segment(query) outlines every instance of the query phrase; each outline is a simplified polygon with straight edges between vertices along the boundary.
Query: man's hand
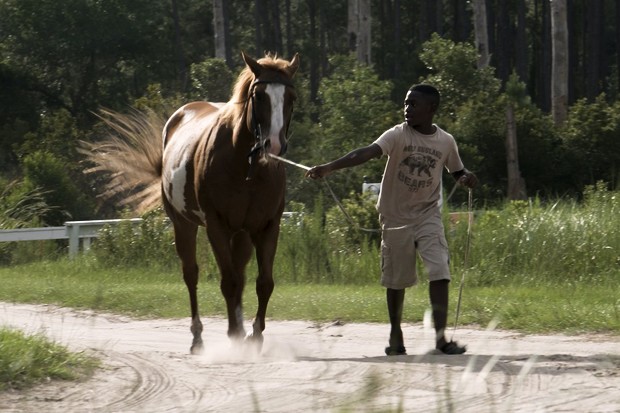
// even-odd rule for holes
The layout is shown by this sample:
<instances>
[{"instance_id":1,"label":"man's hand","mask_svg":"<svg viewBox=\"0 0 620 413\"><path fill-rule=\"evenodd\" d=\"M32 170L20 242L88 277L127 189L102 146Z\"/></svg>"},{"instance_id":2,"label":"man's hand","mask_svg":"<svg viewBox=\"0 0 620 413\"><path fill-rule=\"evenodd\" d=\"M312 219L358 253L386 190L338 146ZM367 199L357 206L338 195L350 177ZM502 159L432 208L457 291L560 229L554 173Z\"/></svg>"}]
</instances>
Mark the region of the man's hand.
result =
<instances>
[{"instance_id":1,"label":"man's hand","mask_svg":"<svg viewBox=\"0 0 620 413\"><path fill-rule=\"evenodd\" d=\"M324 164L324 165L315 166L306 172L305 177L308 178L315 179L322 178L330 174L332 171L328 164Z\"/></svg>"},{"instance_id":2,"label":"man's hand","mask_svg":"<svg viewBox=\"0 0 620 413\"><path fill-rule=\"evenodd\" d=\"M478 180L476 176L471 172L467 170L464 170L464 172L460 178L459 177L458 182L459 184L469 188L473 188L478 184Z\"/></svg>"}]
</instances>

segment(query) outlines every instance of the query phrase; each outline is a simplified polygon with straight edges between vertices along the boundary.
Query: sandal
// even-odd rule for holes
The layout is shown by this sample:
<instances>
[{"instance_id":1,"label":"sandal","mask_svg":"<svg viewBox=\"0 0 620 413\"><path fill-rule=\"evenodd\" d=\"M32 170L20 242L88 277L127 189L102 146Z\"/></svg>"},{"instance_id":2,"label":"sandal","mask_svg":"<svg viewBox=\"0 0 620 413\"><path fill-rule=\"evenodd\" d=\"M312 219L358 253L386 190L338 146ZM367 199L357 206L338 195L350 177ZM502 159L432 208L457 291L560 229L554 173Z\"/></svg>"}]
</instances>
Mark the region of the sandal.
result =
<instances>
[{"instance_id":1,"label":"sandal","mask_svg":"<svg viewBox=\"0 0 620 413\"><path fill-rule=\"evenodd\" d=\"M404 346L400 345L401 346L394 346L396 347L389 346L385 348L385 352L387 356L402 355L406 355L406 349Z\"/></svg>"},{"instance_id":2,"label":"sandal","mask_svg":"<svg viewBox=\"0 0 620 413\"><path fill-rule=\"evenodd\" d=\"M459 355L465 353L467 350L466 346L459 346L456 342L452 341L445 343L441 348L438 348L438 350L447 355Z\"/></svg>"}]
</instances>

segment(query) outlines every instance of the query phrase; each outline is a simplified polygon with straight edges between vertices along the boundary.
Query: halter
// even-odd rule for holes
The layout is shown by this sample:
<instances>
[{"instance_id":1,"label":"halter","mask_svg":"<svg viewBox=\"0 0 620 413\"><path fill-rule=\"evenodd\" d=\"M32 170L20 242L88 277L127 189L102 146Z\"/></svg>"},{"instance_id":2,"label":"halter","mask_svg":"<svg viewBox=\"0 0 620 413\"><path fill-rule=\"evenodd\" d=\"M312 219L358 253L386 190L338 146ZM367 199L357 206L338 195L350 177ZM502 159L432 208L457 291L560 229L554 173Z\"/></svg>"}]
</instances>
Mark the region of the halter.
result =
<instances>
[{"instance_id":1,"label":"halter","mask_svg":"<svg viewBox=\"0 0 620 413\"><path fill-rule=\"evenodd\" d=\"M260 124L257 120L255 97L255 87L259 84L269 84L274 83L283 85L294 89L294 86L290 80L278 76L275 80L267 80L258 78L254 80L250 86L251 115L251 120L253 132L255 139L255 143L248 155L248 161L250 166L246 180L250 180L253 175L254 165L256 157L265 150L265 139L263 138L262 131ZM287 144L288 140L285 136L285 141L278 155L280 156L284 155L287 149ZM288 133L291 118L290 117L286 126L286 130Z\"/></svg>"}]
</instances>

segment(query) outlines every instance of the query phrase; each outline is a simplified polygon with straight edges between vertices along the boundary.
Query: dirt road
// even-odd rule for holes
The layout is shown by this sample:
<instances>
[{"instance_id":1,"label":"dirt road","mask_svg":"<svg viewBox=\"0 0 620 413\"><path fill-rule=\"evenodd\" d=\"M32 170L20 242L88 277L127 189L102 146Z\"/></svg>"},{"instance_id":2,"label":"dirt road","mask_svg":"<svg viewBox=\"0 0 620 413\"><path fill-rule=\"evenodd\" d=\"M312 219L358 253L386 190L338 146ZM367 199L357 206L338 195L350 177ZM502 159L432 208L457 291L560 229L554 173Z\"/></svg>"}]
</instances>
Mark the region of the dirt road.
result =
<instances>
[{"instance_id":1,"label":"dirt road","mask_svg":"<svg viewBox=\"0 0 620 413\"><path fill-rule=\"evenodd\" d=\"M45 306L0 303L0 325L18 327L27 332L43 332L51 338L76 350L88 350L103 359L103 368L87 381L82 383L50 382L23 393L0 393L0 412L288 412L391 411L476 412L620 412L620 336L527 336L510 332L467 329L457 329L455 339L468 345L469 351L463 356L446 356L433 353L433 333L422 325L407 325L404 329L409 355L388 358L382 354L388 326L373 324L316 324L300 321L268 321L262 355L232 348L226 336L226 322L222 319L204 319L206 353L201 356L189 356L189 320L135 320L124 317Z\"/></svg>"}]
</instances>

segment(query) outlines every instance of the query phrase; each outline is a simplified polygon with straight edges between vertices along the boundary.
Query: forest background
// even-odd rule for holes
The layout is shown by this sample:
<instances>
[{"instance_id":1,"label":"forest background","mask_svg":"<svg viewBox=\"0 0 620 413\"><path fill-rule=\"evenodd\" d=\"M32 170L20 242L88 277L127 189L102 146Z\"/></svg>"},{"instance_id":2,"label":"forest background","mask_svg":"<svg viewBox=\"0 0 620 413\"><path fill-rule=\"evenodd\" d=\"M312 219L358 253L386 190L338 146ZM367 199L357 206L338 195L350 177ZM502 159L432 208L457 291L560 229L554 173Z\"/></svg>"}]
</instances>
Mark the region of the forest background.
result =
<instances>
[{"instance_id":1,"label":"forest background","mask_svg":"<svg viewBox=\"0 0 620 413\"><path fill-rule=\"evenodd\" d=\"M476 172L482 184L476 191L477 205L498 205L507 199L581 197L585 187L603 181L611 191L617 189L620 154L620 3L610 0L518 0L446 1L355 0L343 1L309 0L0 0L0 210L4 211L0 227L59 225L68 220L115 218L122 214L116 201L98 197L104 177L84 174L87 165L78 150L81 141L96 141L108 134L96 114L103 108L121 111L150 108L164 117L189 100L227 101L236 75L242 68L241 50L260 58L266 50L288 59L299 52L302 64L296 80L298 95L288 158L306 165L318 164L373 141L386 129L402 121L402 103L408 87L421 81L435 84L442 93L442 105L436 122L456 137L466 166ZM381 160L329 178L339 198L355 197L361 190L363 179L379 182L385 164ZM302 171L290 167L288 178L289 209L312 208L324 189L319 184L302 179ZM26 198L37 213L24 219L10 215L12 210L23 211ZM465 203L467 194L460 190L450 202ZM563 106L554 91L559 84Z\"/></svg>"}]
</instances>

